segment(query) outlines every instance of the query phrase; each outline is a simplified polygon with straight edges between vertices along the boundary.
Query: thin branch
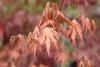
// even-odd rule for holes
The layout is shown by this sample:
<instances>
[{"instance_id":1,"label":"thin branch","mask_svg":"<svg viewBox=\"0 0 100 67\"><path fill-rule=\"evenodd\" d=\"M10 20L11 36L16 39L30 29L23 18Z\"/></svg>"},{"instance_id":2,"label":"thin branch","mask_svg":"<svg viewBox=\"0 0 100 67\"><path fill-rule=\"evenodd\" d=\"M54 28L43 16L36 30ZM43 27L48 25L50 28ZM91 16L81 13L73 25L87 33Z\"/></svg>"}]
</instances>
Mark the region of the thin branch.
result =
<instances>
[{"instance_id":1,"label":"thin branch","mask_svg":"<svg viewBox=\"0 0 100 67\"><path fill-rule=\"evenodd\" d=\"M64 0L61 0L59 8L61 11L64 1Z\"/></svg>"}]
</instances>

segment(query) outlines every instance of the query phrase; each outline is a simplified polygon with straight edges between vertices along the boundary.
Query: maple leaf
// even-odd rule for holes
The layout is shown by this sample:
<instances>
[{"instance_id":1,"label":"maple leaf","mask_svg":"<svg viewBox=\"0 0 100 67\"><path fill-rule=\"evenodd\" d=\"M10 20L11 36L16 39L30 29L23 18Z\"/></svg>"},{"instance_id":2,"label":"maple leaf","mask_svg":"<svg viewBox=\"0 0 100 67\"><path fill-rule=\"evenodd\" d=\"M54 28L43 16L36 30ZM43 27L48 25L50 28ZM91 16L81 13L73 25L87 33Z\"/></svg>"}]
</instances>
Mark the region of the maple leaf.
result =
<instances>
[{"instance_id":1,"label":"maple leaf","mask_svg":"<svg viewBox=\"0 0 100 67\"><path fill-rule=\"evenodd\" d=\"M15 42L16 44L18 40L17 36L11 36L10 39L10 47L14 46Z\"/></svg>"},{"instance_id":2,"label":"maple leaf","mask_svg":"<svg viewBox=\"0 0 100 67\"><path fill-rule=\"evenodd\" d=\"M74 18L71 22L73 23L71 24L74 24L76 28L75 28L72 26L68 26L68 27L65 33L68 38L72 41L73 45L77 44L76 43L76 41L75 41L78 34L80 38L83 42L82 31L80 25Z\"/></svg>"},{"instance_id":3,"label":"maple leaf","mask_svg":"<svg viewBox=\"0 0 100 67\"><path fill-rule=\"evenodd\" d=\"M91 34L92 36L95 32L96 30L96 25L94 20L91 20Z\"/></svg>"},{"instance_id":4,"label":"maple leaf","mask_svg":"<svg viewBox=\"0 0 100 67\"><path fill-rule=\"evenodd\" d=\"M81 58L79 63L78 66L79 67L92 67L92 65L91 60L87 57L86 56Z\"/></svg>"},{"instance_id":5,"label":"maple leaf","mask_svg":"<svg viewBox=\"0 0 100 67\"><path fill-rule=\"evenodd\" d=\"M18 50L22 51L24 53L27 49L27 43L26 39L24 35L19 34L18 36L18 40L17 45L16 45Z\"/></svg>"},{"instance_id":6,"label":"maple leaf","mask_svg":"<svg viewBox=\"0 0 100 67\"><path fill-rule=\"evenodd\" d=\"M52 10L51 6L51 2L47 2L46 6L43 13L41 21L40 20L40 25L42 25L46 20L51 19L51 13L50 13Z\"/></svg>"},{"instance_id":7,"label":"maple leaf","mask_svg":"<svg viewBox=\"0 0 100 67\"><path fill-rule=\"evenodd\" d=\"M71 26L75 29L77 33L80 37L81 41L82 39L83 41L82 32L80 25L75 19L73 20L72 21L65 17L64 16L61 12L58 11L58 18L65 22L70 26Z\"/></svg>"},{"instance_id":8,"label":"maple leaf","mask_svg":"<svg viewBox=\"0 0 100 67\"><path fill-rule=\"evenodd\" d=\"M36 40L38 40L38 37L40 33L40 30L38 26L36 26L33 32L33 35Z\"/></svg>"},{"instance_id":9,"label":"maple leaf","mask_svg":"<svg viewBox=\"0 0 100 67\"><path fill-rule=\"evenodd\" d=\"M67 35L75 46L76 43L75 42L77 33L74 28L70 27L68 28L70 28L69 31L66 31L70 33L71 34Z\"/></svg>"},{"instance_id":10,"label":"maple leaf","mask_svg":"<svg viewBox=\"0 0 100 67\"><path fill-rule=\"evenodd\" d=\"M92 36L95 31L96 27L94 20L90 21L92 20L89 20L89 18L86 18L83 16L80 17L82 25L82 29L83 33L87 34L88 33L90 32Z\"/></svg>"},{"instance_id":11,"label":"maple leaf","mask_svg":"<svg viewBox=\"0 0 100 67\"><path fill-rule=\"evenodd\" d=\"M61 63L61 67L63 67L66 62L68 57L67 58L68 54L67 56L65 52L57 52L57 54L55 54L55 58L54 59L56 63Z\"/></svg>"},{"instance_id":12,"label":"maple leaf","mask_svg":"<svg viewBox=\"0 0 100 67\"><path fill-rule=\"evenodd\" d=\"M27 45L26 47L27 42L26 41L26 37L24 35L20 34L17 36L11 36L10 41L11 47L15 47L13 48L19 51L23 52L27 50Z\"/></svg>"},{"instance_id":13,"label":"maple leaf","mask_svg":"<svg viewBox=\"0 0 100 67\"><path fill-rule=\"evenodd\" d=\"M82 34L82 30L80 25L75 19L73 20L72 21L72 22L75 26L76 28L75 29L81 40L83 40Z\"/></svg>"},{"instance_id":14,"label":"maple leaf","mask_svg":"<svg viewBox=\"0 0 100 67\"><path fill-rule=\"evenodd\" d=\"M53 30L53 28L47 27L46 27L42 29L40 35L38 39L39 39L39 43L43 46L46 45L46 49L49 57L50 57L50 50L52 45L56 45L55 46L55 48L58 48L57 45L58 47L57 42L58 38L57 35L58 35L56 31ZM52 44L52 43L53 43L54 44Z\"/></svg>"},{"instance_id":15,"label":"maple leaf","mask_svg":"<svg viewBox=\"0 0 100 67\"><path fill-rule=\"evenodd\" d=\"M28 45L27 46L28 50L27 48L28 53L33 53L34 57L35 59L37 55L35 54L39 53L40 54L42 50L41 51L41 47L39 43L34 37L32 32L30 32L27 38L27 43Z\"/></svg>"}]
</instances>

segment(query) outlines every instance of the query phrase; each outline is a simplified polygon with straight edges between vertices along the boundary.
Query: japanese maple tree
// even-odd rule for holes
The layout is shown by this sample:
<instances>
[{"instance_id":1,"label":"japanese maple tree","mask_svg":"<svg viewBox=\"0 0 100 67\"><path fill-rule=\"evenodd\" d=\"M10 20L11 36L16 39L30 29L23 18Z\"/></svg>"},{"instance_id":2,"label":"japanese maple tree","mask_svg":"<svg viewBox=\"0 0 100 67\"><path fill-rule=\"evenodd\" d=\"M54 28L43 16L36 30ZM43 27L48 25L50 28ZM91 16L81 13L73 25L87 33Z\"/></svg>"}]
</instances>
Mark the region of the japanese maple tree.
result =
<instances>
[{"instance_id":1,"label":"japanese maple tree","mask_svg":"<svg viewBox=\"0 0 100 67\"><path fill-rule=\"evenodd\" d=\"M63 64L65 64L68 58L68 55L66 51L63 50L67 48L65 48L60 44L59 40L61 35L62 35L67 39L69 39L72 43L74 48L76 48L77 45L76 40L78 36L81 42L85 41L84 40L84 35L88 34L90 33L92 37L95 32L95 27L96 29L95 25L94 20L91 20L82 15L79 19L79 21L78 21L75 19L69 20L71 19L66 18L63 13L61 13L60 9L55 2L47 2L46 6L42 15L41 19L39 23L35 28L33 32L30 32L28 36L26 37L22 35L14 36L11 37L11 45L15 47L12 49L15 49L20 52L21 56L19 60L16 62L22 62L20 63L14 64L18 66L16 67L24 67L23 64L25 64L25 66L29 66L32 67L32 65L35 65L36 67L41 66L41 64L47 65L49 67L56 67L60 66L60 67L62 66L63 67ZM65 30L62 26L61 27L62 23L66 23L67 27ZM24 63L24 61L22 61L22 59L26 61L29 64Z\"/></svg>"}]
</instances>

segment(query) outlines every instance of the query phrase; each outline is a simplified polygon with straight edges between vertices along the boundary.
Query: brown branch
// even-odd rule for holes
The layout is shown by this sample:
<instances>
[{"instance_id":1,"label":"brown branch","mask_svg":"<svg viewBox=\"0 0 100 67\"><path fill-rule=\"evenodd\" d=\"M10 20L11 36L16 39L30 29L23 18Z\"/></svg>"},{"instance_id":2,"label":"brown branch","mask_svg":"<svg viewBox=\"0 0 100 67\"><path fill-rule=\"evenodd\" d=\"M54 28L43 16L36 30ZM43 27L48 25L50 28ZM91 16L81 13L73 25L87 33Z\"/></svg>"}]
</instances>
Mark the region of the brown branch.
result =
<instances>
[{"instance_id":1,"label":"brown branch","mask_svg":"<svg viewBox=\"0 0 100 67\"><path fill-rule=\"evenodd\" d=\"M59 6L60 11L61 10L64 2L64 0L61 0L61 2Z\"/></svg>"}]
</instances>

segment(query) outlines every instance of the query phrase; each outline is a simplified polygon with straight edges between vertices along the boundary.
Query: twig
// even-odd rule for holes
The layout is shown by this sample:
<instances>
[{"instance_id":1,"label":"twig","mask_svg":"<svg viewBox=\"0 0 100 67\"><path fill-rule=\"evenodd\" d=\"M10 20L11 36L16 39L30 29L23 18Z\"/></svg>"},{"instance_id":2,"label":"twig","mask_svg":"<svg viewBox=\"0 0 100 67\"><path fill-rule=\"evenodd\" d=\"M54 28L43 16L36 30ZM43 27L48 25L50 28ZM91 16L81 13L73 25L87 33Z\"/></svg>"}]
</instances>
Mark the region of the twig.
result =
<instances>
[{"instance_id":1,"label":"twig","mask_svg":"<svg viewBox=\"0 0 100 67\"><path fill-rule=\"evenodd\" d=\"M61 11L64 1L65 0L61 0L61 2L59 8Z\"/></svg>"}]
</instances>

